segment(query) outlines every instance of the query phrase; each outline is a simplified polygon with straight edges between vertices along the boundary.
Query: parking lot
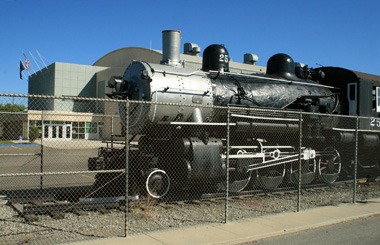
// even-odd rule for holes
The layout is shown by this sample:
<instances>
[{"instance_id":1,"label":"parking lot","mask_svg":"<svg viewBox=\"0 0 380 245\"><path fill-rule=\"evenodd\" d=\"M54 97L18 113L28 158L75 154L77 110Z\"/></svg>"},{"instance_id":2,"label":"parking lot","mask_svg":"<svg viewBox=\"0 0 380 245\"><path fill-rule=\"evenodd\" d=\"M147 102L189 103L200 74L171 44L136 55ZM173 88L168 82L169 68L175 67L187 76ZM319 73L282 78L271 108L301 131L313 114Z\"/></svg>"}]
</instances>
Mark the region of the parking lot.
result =
<instances>
[{"instance_id":1,"label":"parking lot","mask_svg":"<svg viewBox=\"0 0 380 245\"><path fill-rule=\"evenodd\" d=\"M104 145L100 142L96 141L67 141L63 142L57 141L44 141L44 146L42 149L40 144L15 144L0 146L0 163L1 173L0 184L3 190L26 188L33 188L65 186L91 185L94 181L94 174L90 173L86 173L88 159L97 155L98 147Z\"/></svg>"}]
</instances>

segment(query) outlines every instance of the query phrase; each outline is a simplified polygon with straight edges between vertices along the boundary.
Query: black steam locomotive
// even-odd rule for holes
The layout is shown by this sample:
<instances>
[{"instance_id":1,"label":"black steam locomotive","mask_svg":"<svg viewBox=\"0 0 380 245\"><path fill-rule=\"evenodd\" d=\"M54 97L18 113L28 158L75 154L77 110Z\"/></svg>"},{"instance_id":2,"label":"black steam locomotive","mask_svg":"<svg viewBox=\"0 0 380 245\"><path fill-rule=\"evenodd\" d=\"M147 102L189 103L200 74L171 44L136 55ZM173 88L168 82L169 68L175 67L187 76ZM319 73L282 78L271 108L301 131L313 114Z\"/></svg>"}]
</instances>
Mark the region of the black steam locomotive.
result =
<instances>
[{"instance_id":1,"label":"black steam locomotive","mask_svg":"<svg viewBox=\"0 0 380 245\"><path fill-rule=\"evenodd\" d=\"M317 179L328 184L333 182L341 175L343 164L350 165L356 148L355 141L357 134L360 138L362 169L379 170L378 154L367 154L379 147L380 121L380 77L356 72L336 67L324 67L313 69L295 62L287 54L276 54L268 60L266 74L240 74L229 72L229 53L223 45L210 45L203 51L202 70L185 69L179 60L179 31L164 31L163 62L159 65L136 60L126 69L121 83L110 83L110 87L116 90L108 96L115 99L130 100L129 104L119 102L119 112L122 124L122 135L128 135L129 142L136 141L136 145L128 144L122 148L100 148L98 157L89 159L89 170L108 170L124 168L128 151L130 194L139 194L144 192L155 198L161 198L171 190L208 192L204 186L220 189L226 189L226 175L229 174L228 190L239 192L251 184L268 189L275 189L284 181L307 184ZM116 173L103 173L96 176L96 183L100 185L119 178ZM337 115L363 116L368 118L344 123ZM347 150L352 153L341 156L340 149ZM359 125L359 131L354 130L356 121ZM135 101L147 103L133 103Z\"/></svg>"}]
</instances>

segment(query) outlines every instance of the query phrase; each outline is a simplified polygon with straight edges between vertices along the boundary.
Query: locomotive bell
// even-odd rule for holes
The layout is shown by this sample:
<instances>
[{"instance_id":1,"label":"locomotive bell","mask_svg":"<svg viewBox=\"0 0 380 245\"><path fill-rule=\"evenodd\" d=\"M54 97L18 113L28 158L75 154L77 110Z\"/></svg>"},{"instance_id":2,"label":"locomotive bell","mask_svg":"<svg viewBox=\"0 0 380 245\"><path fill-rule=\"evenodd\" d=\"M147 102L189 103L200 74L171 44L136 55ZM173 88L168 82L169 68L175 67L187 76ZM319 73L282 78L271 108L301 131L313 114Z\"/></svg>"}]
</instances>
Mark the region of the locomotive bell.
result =
<instances>
[{"instance_id":1,"label":"locomotive bell","mask_svg":"<svg viewBox=\"0 0 380 245\"><path fill-rule=\"evenodd\" d=\"M227 49L222 45L218 44L214 44L209 46L205 49L203 53L202 68L203 71L208 71L213 70L211 71L229 72L229 55Z\"/></svg>"},{"instance_id":2,"label":"locomotive bell","mask_svg":"<svg viewBox=\"0 0 380 245\"><path fill-rule=\"evenodd\" d=\"M298 80L297 76L295 74L295 64L293 60L289 55L281 53L277 54L276 54L269 58L268 62L267 63L267 74L270 75L275 75L286 79L293 80Z\"/></svg>"}]
</instances>

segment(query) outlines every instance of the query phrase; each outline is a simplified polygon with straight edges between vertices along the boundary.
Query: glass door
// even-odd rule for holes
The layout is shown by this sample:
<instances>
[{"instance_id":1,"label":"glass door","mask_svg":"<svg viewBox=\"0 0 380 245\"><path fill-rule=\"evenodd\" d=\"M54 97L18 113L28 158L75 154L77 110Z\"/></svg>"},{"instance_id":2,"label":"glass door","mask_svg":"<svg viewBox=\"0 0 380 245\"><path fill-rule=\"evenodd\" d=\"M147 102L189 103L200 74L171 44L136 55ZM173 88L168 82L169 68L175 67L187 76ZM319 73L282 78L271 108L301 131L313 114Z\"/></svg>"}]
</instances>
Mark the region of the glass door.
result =
<instances>
[{"instance_id":1,"label":"glass door","mask_svg":"<svg viewBox=\"0 0 380 245\"><path fill-rule=\"evenodd\" d=\"M44 138L47 139L70 139L72 138L71 131L71 125L69 124L48 124L44 126Z\"/></svg>"}]
</instances>

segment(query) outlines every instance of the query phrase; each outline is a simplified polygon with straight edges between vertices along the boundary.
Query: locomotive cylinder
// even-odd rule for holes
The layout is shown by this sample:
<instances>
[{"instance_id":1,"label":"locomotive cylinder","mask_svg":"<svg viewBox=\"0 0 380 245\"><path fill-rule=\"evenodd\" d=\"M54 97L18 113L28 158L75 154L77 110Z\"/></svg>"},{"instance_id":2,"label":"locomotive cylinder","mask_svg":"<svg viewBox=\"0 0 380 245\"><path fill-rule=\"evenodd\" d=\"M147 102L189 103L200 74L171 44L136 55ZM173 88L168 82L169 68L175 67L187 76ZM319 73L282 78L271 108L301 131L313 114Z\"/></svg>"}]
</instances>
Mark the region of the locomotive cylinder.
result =
<instances>
[{"instance_id":1,"label":"locomotive cylinder","mask_svg":"<svg viewBox=\"0 0 380 245\"><path fill-rule=\"evenodd\" d=\"M368 147L378 147L380 144L379 135L363 134L361 139L362 143L363 146Z\"/></svg>"},{"instance_id":2,"label":"locomotive cylinder","mask_svg":"<svg viewBox=\"0 0 380 245\"><path fill-rule=\"evenodd\" d=\"M336 132L332 137L333 141L337 142L338 143L344 143L346 144L355 142L355 135L354 133L346 132Z\"/></svg>"}]
</instances>

